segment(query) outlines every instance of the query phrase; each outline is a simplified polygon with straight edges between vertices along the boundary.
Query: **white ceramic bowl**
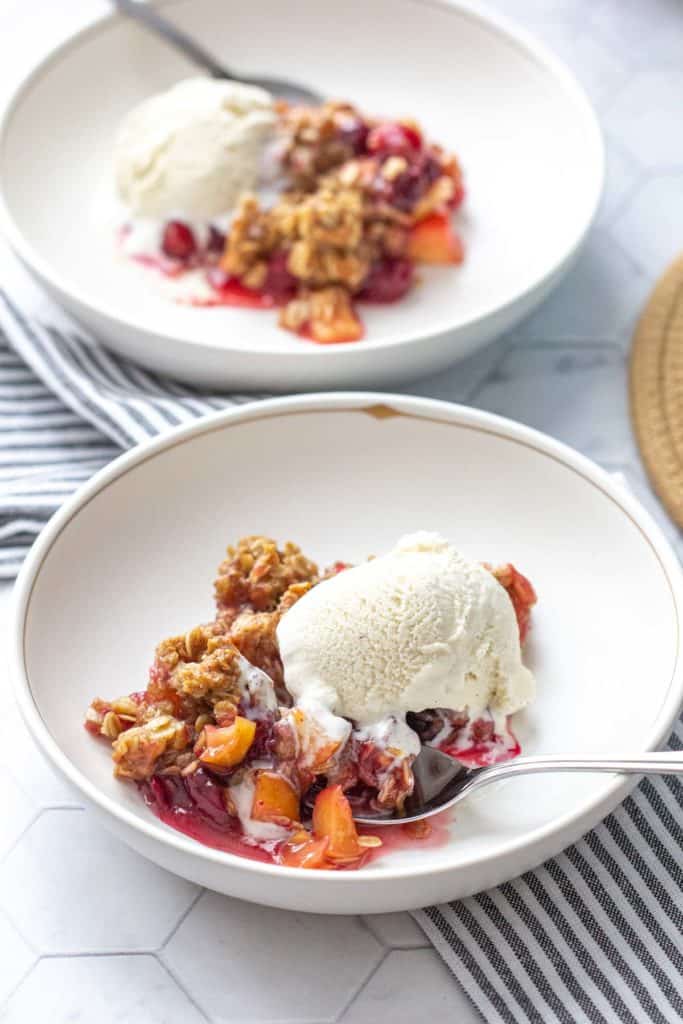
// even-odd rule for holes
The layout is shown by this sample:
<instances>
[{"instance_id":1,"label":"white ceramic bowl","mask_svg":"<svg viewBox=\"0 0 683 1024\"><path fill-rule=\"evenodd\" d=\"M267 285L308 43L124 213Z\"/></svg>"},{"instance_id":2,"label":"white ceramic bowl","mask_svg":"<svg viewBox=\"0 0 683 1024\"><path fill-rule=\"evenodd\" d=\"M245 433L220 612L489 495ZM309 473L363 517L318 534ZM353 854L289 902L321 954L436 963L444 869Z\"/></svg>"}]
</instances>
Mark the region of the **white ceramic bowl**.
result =
<instances>
[{"instance_id":1,"label":"white ceramic bowl","mask_svg":"<svg viewBox=\"0 0 683 1024\"><path fill-rule=\"evenodd\" d=\"M495 15L481 14L463 3L405 0L351 0L343 5L304 0L284 10L278 0L256 0L236 7L221 0L176 0L163 6L171 16L236 68L307 80L325 95L348 97L370 112L416 115L431 136L460 154L469 194L460 221L468 255L462 268L425 268L421 286L395 306L364 306L368 337L358 344L315 346L277 328L273 312L182 308L160 297L154 285L116 255L110 224L112 139L120 119L137 101L196 71L155 39L120 17L106 17L59 48L31 74L12 99L0 135L0 218L11 244L28 267L60 302L110 347L155 370L207 386L286 390L354 386L380 386L436 371L500 334L536 306L568 268L594 216L603 182L603 147L596 119L582 91L564 67L542 47Z\"/></svg>"},{"instance_id":2,"label":"white ceramic bowl","mask_svg":"<svg viewBox=\"0 0 683 1024\"><path fill-rule=\"evenodd\" d=\"M164 826L148 811L134 788L113 779L108 749L83 730L83 712L94 695L111 696L143 687L156 641L212 617L212 576L227 543L246 533L268 533L279 539L294 539L323 564L386 550L402 533L419 529L440 530L472 558L515 562L535 583L540 596L526 658L538 678L538 700L514 722L525 752L633 754L657 747L669 732L683 695L679 648L683 590L679 565L653 521L619 484L580 455L541 434L491 415L429 400L364 394L271 400L213 417L126 453L99 474L54 517L32 550L17 585L12 661L17 696L31 731L46 754L114 832L160 865L216 890L265 904L321 912L391 911L463 896L504 881L561 851L623 799L634 782L606 776L575 775L520 778L474 798L459 809L447 845L393 852L355 873L311 872L264 865L209 849Z\"/></svg>"}]
</instances>

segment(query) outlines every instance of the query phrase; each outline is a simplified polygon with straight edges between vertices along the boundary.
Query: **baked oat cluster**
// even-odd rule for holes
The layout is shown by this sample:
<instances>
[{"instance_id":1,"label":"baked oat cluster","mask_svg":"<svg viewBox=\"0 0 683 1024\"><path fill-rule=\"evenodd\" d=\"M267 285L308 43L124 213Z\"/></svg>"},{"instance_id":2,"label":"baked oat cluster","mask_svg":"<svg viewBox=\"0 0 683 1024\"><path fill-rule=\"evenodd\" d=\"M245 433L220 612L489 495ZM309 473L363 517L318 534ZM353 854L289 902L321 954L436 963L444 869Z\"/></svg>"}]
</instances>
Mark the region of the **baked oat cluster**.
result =
<instances>
[{"instance_id":1,"label":"baked oat cluster","mask_svg":"<svg viewBox=\"0 0 683 1024\"><path fill-rule=\"evenodd\" d=\"M324 573L291 542L281 546L264 536L247 536L228 549L215 580L216 615L214 620L162 641L157 647L146 689L112 700L94 699L86 713L85 728L110 742L115 777L138 784L148 805L167 823L224 849L215 837L234 837L242 854L258 849L260 855L283 865L310 868L346 868L359 866L381 842L376 836L359 834L353 819L353 807L399 813L413 787L412 756L374 741L348 721L329 714L318 718L310 709L294 706L285 686L276 633L279 620L313 586L350 566L338 561ZM482 719L470 724L464 714L438 709L411 716L409 723L424 743L437 737L448 751L483 749L494 742L493 724ZM530 584L509 564L493 571L512 599L521 633L525 632L535 595Z\"/></svg>"},{"instance_id":2,"label":"baked oat cluster","mask_svg":"<svg viewBox=\"0 0 683 1024\"><path fill-rule=\"evenodd\" d=\"M279 309L280 326L321 345L359 340L364 332L357 304L397 302L418 283L417 268L422 264L455 265L464 259L463 245L453 224L453 215L465 196L461 169L456 158L425 138L416 121L369 118L349 103L336 101L313 107L278 104L272 152L263 158L276 199L265 204L253 193L242 193L238 205L207 222L173 218L160 220L158 241L151 244L147 227L133 219L121 227L119 241L127 256L176 280L187 272L200 273L200 281L176 291L177 301L200 306L230 305Z\"/></svg>"},{"instance_id":3,"label":"baked oat cluster","mask_svg":"<svg viewBox=\"0 0 683 1024\"><path fill-rule=\"evenodd\" d=\"M110 740L115 777L138 783L148 804L166 820L179 825L195 819L219 833L243 836L246 850L262 835L261 847L278 863L309 868L356 866L380 840L358 834L341 783L350 784L347 762L336 758L342 740L328 736L313 719L287 705L292 703L284 687L275 631L281 617L320 578L317 567L292 543L279 548L270 538L250 535L229 548L215 581L216 619L159 643L146 690L110 701L95 698L86 713L85 727L92 733ZM339 562L330 572L345 568Z\"/></svg>"},{"instance_id":4,"label":"baked oat cluster","mask_svg":"<svg viewBox=\"0 0 683 1024\"><path fill-rule=\"evenodd\" d=\"M352 341L362 338L363 328L355 307L355 301L391 302L400 299L414 284L416 263L459 263L463 257L462 246L450 223L450 215L463 199L462 175L456 159L425 140L415 122L369 120L349 104L336 102L317 107L283 107L281 112L282 166L289 184L276 203L264 209L254 195L243 196L231 227L220 266L227 278L271 297L280 307L279 323L284 327L320 343Z\"/></svg>"}]
</instances>

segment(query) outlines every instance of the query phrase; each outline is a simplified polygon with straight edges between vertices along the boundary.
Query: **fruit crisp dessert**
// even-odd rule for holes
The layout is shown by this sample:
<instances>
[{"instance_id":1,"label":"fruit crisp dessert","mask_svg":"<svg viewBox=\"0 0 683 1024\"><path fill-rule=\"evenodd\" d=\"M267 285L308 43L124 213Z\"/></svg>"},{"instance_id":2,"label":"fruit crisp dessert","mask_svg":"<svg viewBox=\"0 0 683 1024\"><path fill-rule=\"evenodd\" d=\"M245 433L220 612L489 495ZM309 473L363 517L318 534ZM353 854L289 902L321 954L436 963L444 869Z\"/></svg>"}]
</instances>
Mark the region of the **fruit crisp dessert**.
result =
<instances>
[{"instance_id":1,"label":"fruit crisp dessert","mask_svg":"<svg viewBox=\"0 0 683 1024\"><path fill-rule=\"evenodd\" d=\"M508 725L509 716L532 700L535 681L520 659L536 595L531 584L510 563L496 568L467 561L438 534L418 533L402 538L391 552L354 567L339 561L323 572L291 542L280 548L268 537L248 536L229 549L215 580L216 617L211 621L163 641L157 648L146 689L113 700L95 699L86 713L85 728L110 742L116 778L136 784L149 807L166 823L203 842L223 850L290 867L348 869L363 866L398 829L410 839L425 839L430 824L381 826L382 839L357 828L353 816L369 810L396 817L413 789L412 764L423 744L434 745L467 764L489 764L515 756L520 749Z\"/></svg>"},{"instance_id":2,"label":"fruit crisp dessert","mask_svg":"<svg viewBox=\"0 0 683 1024\"><path fill-rule=\"evenodd\" d=\"M143 103L124 120L117 145L117 185L129 215L120 236L124 253L174 279L191 278L191 285L179 287L175 297L199 306L234 305L277 309L281 327L319 344L358 341L364 334L357 304L398 302L417 283L416 267L422 264L455 265L463 261L463 245L450 220L464 198L462 174L456 157L426 139L415 121L370 118L346 102L329 102L317 107L291 106L273 99L263 90L231 82L191 79ZM269 200L258 195L265 174L269 179Z\"/></svg>"}]
</instances>

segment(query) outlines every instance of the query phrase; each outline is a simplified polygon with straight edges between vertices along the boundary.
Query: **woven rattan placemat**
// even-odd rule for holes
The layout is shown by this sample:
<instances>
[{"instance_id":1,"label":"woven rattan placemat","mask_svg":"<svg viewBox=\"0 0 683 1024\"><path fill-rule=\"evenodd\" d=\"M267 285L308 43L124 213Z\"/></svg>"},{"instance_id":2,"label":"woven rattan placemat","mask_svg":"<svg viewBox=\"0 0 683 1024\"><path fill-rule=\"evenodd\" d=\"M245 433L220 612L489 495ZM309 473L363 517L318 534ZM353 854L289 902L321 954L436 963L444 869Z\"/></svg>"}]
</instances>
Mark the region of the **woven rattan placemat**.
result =
<instances>
[{"instance_id":1,"label":"woven rattan placemat","mask_svg":"<svg viewBox=\"0 0 683 1024\"><path fill-rule=\"evenodd\" d=\"M631 410L637 442L653 485L670 514L683 528L683 254L669 268L658 282L638 322L633 341L630 365L630 388Z\"/></svg>"}]
</instances>

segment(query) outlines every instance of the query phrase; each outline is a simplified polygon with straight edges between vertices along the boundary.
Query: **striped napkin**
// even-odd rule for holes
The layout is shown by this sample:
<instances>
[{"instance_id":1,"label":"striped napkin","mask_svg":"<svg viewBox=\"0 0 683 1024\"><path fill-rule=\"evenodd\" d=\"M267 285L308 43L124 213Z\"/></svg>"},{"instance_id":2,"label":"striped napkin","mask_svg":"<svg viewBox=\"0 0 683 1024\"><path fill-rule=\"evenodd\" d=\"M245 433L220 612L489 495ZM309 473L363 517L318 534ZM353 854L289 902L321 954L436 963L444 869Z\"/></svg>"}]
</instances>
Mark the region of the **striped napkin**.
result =
<instances>
[{"instance_id":1,"label":"striped napkin","mask_svg":"<svg viewBox=\"0 0 683 1024\"><path fill-rule=\"evenodd\" d=\"M646 780L606 821L559 857L505 885L472 898L416 912L415 917L489 1024L644 1024L668 1024L683 1020L683 829L683 785L676 778ZM124 359L115 358L71 327L47 327L23 314L7 295L0 292L0 499L0 576L13 577L36 534L56 508L78 485L123 450L151 436L209 412L262 396L209 396L143 371ZM683 751L683 726L679 723L668 748Z\"/></svg>"},{"instance_id":2,"label":"striped napkin","mask_svg":"<svg viewBox=\"0 0 683 1024\"><path fill-rule=\"evenodd\" d=\"M415 917L489 1024L616 1024L670 1024L683 1020L683 868L681 856L683 841L683 785L678 777L650 777L605 821L558 857L496 889L460 901L418 911ZM683 724L680 719L666 749L683 752Z\"/></svg>"},{"instance_id":3,"label":"striped napkin","mask_svg":"<svg viewBox=\"0 0 683 1024\"><path fill-rule=\"evenodd\" d=\"M214 411L261 398L267 395L211 396L147 372L127 360L112 357L106 350L72 329L47 327L25 316L5 291L0 290L0 578L14 578L37 533L66 498L84 481L126 449L168 429Z\"/></svg>"}]
</instances>

